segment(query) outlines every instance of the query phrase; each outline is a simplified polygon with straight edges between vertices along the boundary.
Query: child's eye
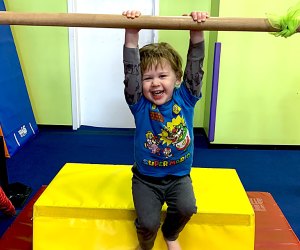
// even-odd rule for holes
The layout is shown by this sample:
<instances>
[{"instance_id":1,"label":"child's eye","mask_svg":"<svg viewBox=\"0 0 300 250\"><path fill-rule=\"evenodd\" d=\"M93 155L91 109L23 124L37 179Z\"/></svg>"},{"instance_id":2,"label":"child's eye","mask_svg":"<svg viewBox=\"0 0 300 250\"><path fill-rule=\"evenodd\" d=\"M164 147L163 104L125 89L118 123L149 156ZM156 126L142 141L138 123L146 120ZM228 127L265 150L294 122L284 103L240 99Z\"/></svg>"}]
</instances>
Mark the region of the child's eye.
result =
<instances>
[{"instance_id":1,"label":"child's eye","mask_svg":"<svg viewBox=\"0 0 300 250\"><path fill-rule=\"evenodd\" d=\"M151 77L146 77L142 79L144 80L142 81L147 81L151 80Z\"/></svg>"},{"instance_id":2,"label":"child's eye","mask_svg":"<svg viewBox=\"0 0 300 250\"><path fill-rule=\"evenodd\" d=\"M160 78L164 78L168 76L166 75L160 75Z\"/></svg>"}]
</instances>

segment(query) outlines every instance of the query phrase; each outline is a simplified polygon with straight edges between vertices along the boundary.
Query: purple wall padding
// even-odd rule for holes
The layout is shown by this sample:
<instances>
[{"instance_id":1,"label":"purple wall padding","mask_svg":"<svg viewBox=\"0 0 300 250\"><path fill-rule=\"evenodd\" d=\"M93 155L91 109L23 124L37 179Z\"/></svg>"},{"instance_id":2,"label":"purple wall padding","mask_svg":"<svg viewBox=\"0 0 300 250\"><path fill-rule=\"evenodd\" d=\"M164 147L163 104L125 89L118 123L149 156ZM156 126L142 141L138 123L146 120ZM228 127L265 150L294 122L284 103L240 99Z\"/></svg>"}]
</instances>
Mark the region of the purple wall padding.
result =
<instances>
[{"instance_id":1,"label":"purple wall padding","mask_svg":"<svg viewBox=\"0 0 300 250\"><path fill-rule=\"evenodd\" d=\"M219 74L220 64L221 44L222 43L215 43L214 54L213 70L212 85L211 98L210 117L209 123L208 138L209 141L212 142L214 141L215 132L216 114L217 101L218 91Z\"/></svg>"}]
</instances>

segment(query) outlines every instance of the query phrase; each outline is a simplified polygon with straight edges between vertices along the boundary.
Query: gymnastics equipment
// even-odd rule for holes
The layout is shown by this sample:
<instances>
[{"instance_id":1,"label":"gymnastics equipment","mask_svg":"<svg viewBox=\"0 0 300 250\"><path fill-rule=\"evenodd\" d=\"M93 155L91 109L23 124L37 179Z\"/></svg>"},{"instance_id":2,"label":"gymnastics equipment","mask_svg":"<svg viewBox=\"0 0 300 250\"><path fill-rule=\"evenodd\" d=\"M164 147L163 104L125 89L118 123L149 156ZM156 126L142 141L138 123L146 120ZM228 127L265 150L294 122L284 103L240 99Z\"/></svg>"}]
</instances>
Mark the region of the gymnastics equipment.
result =
<instances>
[{"instance_id":1,"label":"gymnastics equipment","mask_svg":"<svg viewBox=\"0 0 300 250\"><path fill-rule=\"evenodd\" d=\"M15 12L5 11L7 12L0 12L0 24L21 25L46 26L82 27L109 28L128 28L151 29L184 30L199 30L222 31L245 31L268 32L276 32L280 30L279 28L273 27L267 18L241 18L211 17L202 23L194 22L189 16L141 16L135 19L129 19L122 15L104 14L63 13L37 13ZM300 32L300 28L298 27L296 32Z\"/></svg>"},{"instance_id":2,"label":"gymnastics equipment","mask_svg":"<svg viewBox=\"0 0 300 250\"><path fill-rule=\"evenodd\" d=\"M278 30L271 26L266 18L229 18L211 17L203 23L197 23L187 16L175 16L171 17L165 16L141 16L135 19L130 19L122 15L104 14L63 13L36 13L14 12L5 11L7 12L0 12L0 24L21 25L48 26L82 27L111 28L128 28L151 29L183 30L188 30L192 29L199 30L239 31L262 31L273 32Z\"/></svg>"},{"instance_id":3,"label":"gymnastics equipment","mask_svg":"<svg viewBox=\"0 0 300 250\"><path fill-rule=\"evenodd\" d=\"M36 134L38 130L31 106L18 56L11 31L9 25L0 25L0 107L0 158L3 158L0 163L0 184L5 192L6 194L16 207L22 206L25 201L31 192L31 188L19 183L8 184L8 179L6 167L6 163L4 157L11 157L31 138ZM5 10L4 2L0 0L0 10Z\"/></svg>"},{"instance_id":4,"label":"gymnastics equipment","mask_svg":"<svg viewBox=\"0 0 300 250\"><path fill-rule=\"evenodd\" d=\"M299 250L300 244L298 237L293 230L271 194L266 192L247 192L247 195L254 210L255 214L255 243L254 250L264 250L268 249L273 250ZM0 239L0 245L2 250L23 249L32 249L32 217L34 204L48 186L43 186L39 188L39 189L22 210L9 228L5 232Z\"/></svg>"},{"instance_id":5,"label":"gymnastics equipment","mask_svg":"<svg viewBox=\"0 0 300 250\"><path fill-rule=\"evenodd\" d=\"M277 36L289 37L295 33L300 31L300 2L289 8L286 14L282 16L271 14L267 14L267 18L233 18L211 17L204 22L196 23L188 15L174 17L158 16L140 16L139 18L131 19L121 15L103 14L62 13L35 13L13 12L0 12L0 24L21 25L48 26L82 27L113 28L153 29L182 30L200 30L223 31L247 31L270 32Z\"/></svg>"},{"instance_id":6,"label":"gymnastics equipment","mask_svg":"<svg viewBox=\"0 0 300 250\"><path fill-rule=\"evenodd\" d=\"M247 195L254 210L255 214L255 250L299 250L300 244L298 237L293 230L276 202L270 193L264 192L247 192ZM9 228L5 232L0 239L1 250L24 249L32 249L32 228L33 224L32 217L34 204L44 191L46 187L43 184L22 210Z\"/></svg>"},{"instance_id":7,"label":"gymnastics equipment","mask_svg":"<svg viewBox=\"0 0 300 250\"><path fill-rule=\"evenodd\" d=\"M4 137L6 156L9 157L18 151L18 149L32 137L37 131L37 127L31 106L24 79L21 67L11 31L9 26L5 25L0 25L0 83L1 88L0 95L0 135ZM2 0L0 1L0 10L6 10Z\"/></svg>"},{"instance_id":8,"label":"gymnastics equipment","mask_svg":"<svg viewBox=\"0 0 300 250\"><path fill-rule=\"evenodd\" d=\"M36 202L33 209L33 250L62 249L134 249L138 244L134 224L135 214L131 192L131 166L126 165L86 164L67 163L54 178ZM194 250L198 249L223 250L254 250L255 218L253 209L245 191L235 170L231 169L192 168L191 174L197 203L198 211L188 223L180 235L179 240L184 249ZM153 249L167 249L160 230ZM165 215L166 208L164 205L162 216Z\"/></svg>"}]
</instances>

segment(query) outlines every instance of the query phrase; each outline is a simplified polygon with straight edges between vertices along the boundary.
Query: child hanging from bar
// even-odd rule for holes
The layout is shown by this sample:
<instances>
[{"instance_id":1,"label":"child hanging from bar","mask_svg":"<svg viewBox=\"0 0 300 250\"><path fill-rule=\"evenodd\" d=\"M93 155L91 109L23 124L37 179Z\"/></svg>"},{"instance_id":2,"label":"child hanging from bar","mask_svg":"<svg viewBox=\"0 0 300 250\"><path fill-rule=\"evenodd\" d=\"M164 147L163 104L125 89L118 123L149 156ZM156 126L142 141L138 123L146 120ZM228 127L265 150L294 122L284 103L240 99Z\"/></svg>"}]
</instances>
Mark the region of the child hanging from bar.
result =
<instances>
[{"instance_id":1,"label":"child hanging from bar","mask_svg":"<svg viewBox=\"0 0 300 250\"><path fill-rule=\"evenodd\" d=\"M189 48L187 58L187 62L182 82L182 61L180 55L167 43L148 44L139 50L138 44L139 36L139 29L125 29L125 41L123 54L125 79L125 99L134 117L136 126L134 151L135 155L135 162L132 168L133 175L132 180L132 191L134 204L137 215L135 222L139 244L138 249L147 250L152 249L160 224L162 206L165 201L168 207L165 219L162 226L162 232L169 250L177 250L181 249L177 238L189 220L197 211L196 203L190 175L193 159L194 144L193 125L194 108L201 95L201 91L203 72L202 68L204 57L204 32L191 30ZM193 12L189 15L196 22L204 22L208 17L208 12ZM124 16L132 19L137 18L142 14L135 10L122 12Z\"/></svg>"}]
</instances>

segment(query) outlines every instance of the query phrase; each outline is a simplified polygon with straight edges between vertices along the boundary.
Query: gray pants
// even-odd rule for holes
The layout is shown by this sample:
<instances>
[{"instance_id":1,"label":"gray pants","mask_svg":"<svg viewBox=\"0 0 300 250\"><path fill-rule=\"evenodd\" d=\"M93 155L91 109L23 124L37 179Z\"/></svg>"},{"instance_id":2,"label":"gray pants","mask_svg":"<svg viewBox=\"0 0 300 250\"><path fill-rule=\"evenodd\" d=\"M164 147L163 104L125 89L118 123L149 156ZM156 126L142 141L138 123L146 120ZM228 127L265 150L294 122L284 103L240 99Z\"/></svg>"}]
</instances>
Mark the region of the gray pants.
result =
<instances>
[{"instance_id":1,"label":"gray pants","mask_svg":"<svg viewBox=\"0 0 300 250\"><path fill-rule=\"evenodd\" d=\"M149 250L153 248L154 242L160 225L162 205L166 202L168 207L165 219L162 226L162 231L163 235L166 240L173 241L177 239L179 234L190 219L192 215L197 212L196 202L192 185L191 179L189 175L181 177L173 176L168 176L164 178L155 178L143 176L136 172L133 167L132 190L134 204L137 215L135 222L140 247L144 250Z\"/></svg>"}]
</instances>

